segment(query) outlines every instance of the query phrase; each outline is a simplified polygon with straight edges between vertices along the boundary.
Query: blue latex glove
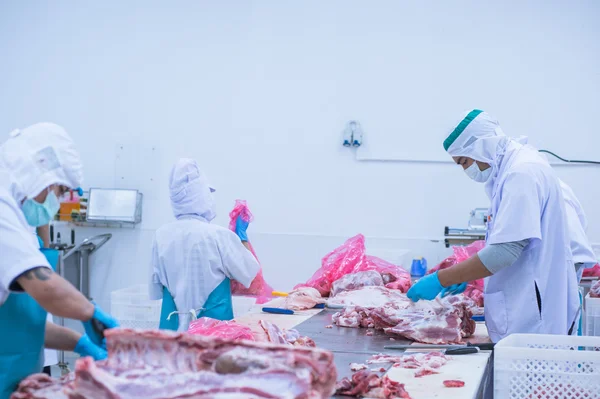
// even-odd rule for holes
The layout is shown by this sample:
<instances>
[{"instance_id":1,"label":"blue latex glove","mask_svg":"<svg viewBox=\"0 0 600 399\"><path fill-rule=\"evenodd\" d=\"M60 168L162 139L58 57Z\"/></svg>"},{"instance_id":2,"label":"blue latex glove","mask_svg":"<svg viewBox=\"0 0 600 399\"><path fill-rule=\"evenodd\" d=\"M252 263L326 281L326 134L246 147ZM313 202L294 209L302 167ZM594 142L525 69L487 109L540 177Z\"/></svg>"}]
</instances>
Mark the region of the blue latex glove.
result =
<instances>
[{"instance_id":1,"label":"blue latex glove","mask_svg":"<svg viewBox=\"0 0 600 399\"><path fill-rule=\"evenodd\" d=\"M236 223L236 233L242 242L243 241L248 241L247 233L248 225L249 227L249 222L243 220L241 214L237 216Z\"/></svg>"},{"instance_id":2,"label":"blue latex glove","mask_svg":"<svg viewBox=\"0 0 600 399\"><path fill-rule=\"evenodd\" d=\"M441 291L441 297L445 297L449 295L456 295L464 292L467 286L466 282L459 284L455 284L445 288Z\"/></svg>"},{"instance_id":3,"label":"blue latex glove","mask_svg":"<svg viewBox=\"0 0 600 399\"><path fill-rule=\"evenodd\" d=\"M96 304L92 302L95 307L93 318L83 323L84 328L87 335L93 344L100 346L104 346L104 342L103 332L96 329L93 322L100 323L107 329L119 327L118 321L111 316L100 309Z\"/></svg>"},{"instance_id":4,"label":"blue latex glove","mask_svg":"<svg viewBox=\"0 0 600 399\"><path fill-rule=\"evenodd\" d=\"M94 344L87 335L83 335L77 343L73 352L78 353L81 357L90 356L96 360L102 360L107 358L107 351L104 349Z\"/></svg>"},{"instance_id":5,"label":"blue latex glove","mask_svg":"<svg viewBox=\"0 0 600 399\"><path fill-rule=\"evenodd\" d=\"M414 303L422 299L429 300L433 300L441 292L444 287L440 283L437 272L427 275L419 280L411 287L407 293L407 295Z\"/></svg>"}]
</instances>

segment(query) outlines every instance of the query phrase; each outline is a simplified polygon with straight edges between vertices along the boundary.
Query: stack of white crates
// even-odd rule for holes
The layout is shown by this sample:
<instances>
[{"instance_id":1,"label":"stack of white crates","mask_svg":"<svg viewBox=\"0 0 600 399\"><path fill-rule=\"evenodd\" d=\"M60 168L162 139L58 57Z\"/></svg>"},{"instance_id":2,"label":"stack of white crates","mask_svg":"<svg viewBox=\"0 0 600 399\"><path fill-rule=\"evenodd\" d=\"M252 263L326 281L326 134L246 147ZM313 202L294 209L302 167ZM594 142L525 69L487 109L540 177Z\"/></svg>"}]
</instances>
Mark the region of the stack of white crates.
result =
<instances>
[{"instance_id":1,"label":"stack of white crates","mask_svg":"<svg viewBox=\"0 0 600 399\"><path fill-rule=\"evenodd\" d=\"M571 336L563 335L513 334L496 344L494 351L494 399L559 399L567 398L571 399L600 398L600 337Z\"/></svg>"},{"instance_id":2,"label":"stack of white crates","mask_svg":"<svg viewBox=\"0 0 600 399\"><path fill-rule=\"evenodd\" d=\"M600 337L600 298L591 298L589 292L585 299L585 316L584 327L585 335L590 336L596 336Z\"/></svg>"},{"instance_id":3,"label":"stack of white crates","mask_svg":"<svg viewBox=\"0 0 600 399\"><path fill-rule=\"evenodd\" d=\"M148 285L142 284L111 292L111 313L120 323L121 327L144 329L154 329L159 328L162 300L149 300Z\"/></svg>"}]
</instances>

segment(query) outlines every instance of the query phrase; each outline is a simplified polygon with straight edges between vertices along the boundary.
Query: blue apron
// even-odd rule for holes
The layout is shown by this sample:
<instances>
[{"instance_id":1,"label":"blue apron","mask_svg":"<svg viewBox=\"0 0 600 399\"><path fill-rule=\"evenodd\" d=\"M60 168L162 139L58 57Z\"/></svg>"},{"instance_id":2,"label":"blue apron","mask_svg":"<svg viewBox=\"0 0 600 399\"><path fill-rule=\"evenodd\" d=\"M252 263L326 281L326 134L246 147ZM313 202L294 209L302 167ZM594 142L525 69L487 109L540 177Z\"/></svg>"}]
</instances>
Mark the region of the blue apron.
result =
<instances>
[{"instance_id":1,"label":"blue apron","mask_svg":"<svg viewBox=\"0 0 600 399\"><path fill-rule=\"evenodd\" d=\"M233 319L233 309L230 278L225 278L210 294L203 306L203 309L197 315L198 318L203 317L208 317L219 320L229 320ZM177 331L179 326L179 316L174 313L168 321L167 319L172 312L177 312L178 310L172 296L166 287L163 287L163 298L162 302L160 324L159 328L168 330Z\"/></svg>"},{"instance_id":2,"label":"blue apron","mask_svg":"<svg viewBox=\"0 0 600 399\"><path fill-rule=\"evenodd\" d=\"M47 312L27 293L10 293L5 303L0 306L0 399L8 399L11 393L16 389L19 382L26 377L32 374L42 372L44 357L43 350ZM40 249L54 270L58 262L59 251L50 249Z\"/></svg>"}]
</instances>

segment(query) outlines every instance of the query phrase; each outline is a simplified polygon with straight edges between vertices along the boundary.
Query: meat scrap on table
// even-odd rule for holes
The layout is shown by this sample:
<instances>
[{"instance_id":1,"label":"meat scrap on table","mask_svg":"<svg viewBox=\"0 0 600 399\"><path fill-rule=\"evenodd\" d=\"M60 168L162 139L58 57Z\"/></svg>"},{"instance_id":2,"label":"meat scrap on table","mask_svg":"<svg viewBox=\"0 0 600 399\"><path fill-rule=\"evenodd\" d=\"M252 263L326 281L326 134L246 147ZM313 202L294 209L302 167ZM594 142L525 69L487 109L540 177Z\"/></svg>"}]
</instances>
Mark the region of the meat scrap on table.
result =
<instances>
[{"instance_id":1,"label":"meat scrap on table","mask_svg":"<svg viewBox=\"0 0 600 399\"><path fill-rule=\"evenodd\" d=\"M29 377L22 381L11 399L60 399L75 398L164 399L187 398L206 399L211 398L228 399L242 397L246 399L275 398L327 398L334 392L337 375L331 352L319 349L248 341L232 341L219 338L152 330L111 329L106 331L108 360L95 362L90 357L77 359L74 373L67 378L59 380L38 374Z\"/></svg>"},{"instance_id":2,"label":"meat scrap on table","mask_svg":"<svg viewBox=\"0 0 600 399\"><path fill-rule=\"evenodd\" d=\"M472 319L471 308L474 304L468 298L458 295L432 301L421 301L414 303L403 293L383 287L363 287L356 290L343 292L334 298L330 298L329 302L347 306L342 311L335 313L332 317L334 324L339 326L357 328L361 327L383 330L390 335L400 336L415 341L432 344L463 343L463 338L470 337L475 331L475 323Z\"/></svg>"},{"instance_id":3,"label":"meat scrap on table","mask_svg":"<svg viewBox=\"0 0 600 399\"><path fill-rule=\"evenodd\" d=\"M464 381L458 380L444 380L443 383L445 387L464 387L465 384Z\"/></svg>"},{"instance_id":4,"label":"meat scrap on table","mask_svg":"<svg viewBox=\"0 0 600 399\"><path fill-rule=\"evenodd\" d=\"M411 399L403 384L394 381L385 376L381 377L376 373L366 370L362 370L353 374L351 378L346 377L337 383L336 388L336 394L340 395L357 397L391 399Z\"/></svg>"},{"instance_id":5,"label":"meat scrap on table","mask_svg":"<svg viewBox=\"0 0 600 399\"><path fill-rule=\"evenodd\" d=\"M303 310L310 309L314 308L317 304L324 303L325 300L321 297L319 291L314 288L310 287L301 287L289 293L284 302L283 307L287 309L294 310Z\"/></svg>"},{"instance_id":6,"label":"meat scrap on table","mask_svg":"<svg viewBox=\"0 0 600 399\"><path fill-rule=\"evenodd\" d=\"M446 356L440 352L431 352L426 354L420 353L412 355L408 354L397 356L381 354L373 355L367 362L367 364L388 363L394 363L392 367L396 368L415 369L417 370L414 376L417 378L432 374L439 374L438 370L448 362L451 358Z\"/></svg>"}]
</instances>

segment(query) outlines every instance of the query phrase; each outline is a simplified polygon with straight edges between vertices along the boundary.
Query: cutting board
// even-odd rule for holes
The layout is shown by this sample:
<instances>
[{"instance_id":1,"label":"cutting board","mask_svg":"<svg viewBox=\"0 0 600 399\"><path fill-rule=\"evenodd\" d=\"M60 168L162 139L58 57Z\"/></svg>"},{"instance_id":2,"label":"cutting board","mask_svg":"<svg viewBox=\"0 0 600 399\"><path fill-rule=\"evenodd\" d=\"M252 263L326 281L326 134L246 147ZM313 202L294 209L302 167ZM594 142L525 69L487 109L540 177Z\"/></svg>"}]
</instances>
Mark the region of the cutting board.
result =
<instances>
[{"instance_id":1,"label":"cutting board","mask_svg":"<svg viewBox=\"0 0 600 399\"><path fill-rule=\"evenodd\" d=\"M262 333L262 329L259 324L260 319L271 322L275 324L280 328L289 329L293 328L306 320L322 311L322 309L310 309L301 311L297 311L292 315L275 314L262 312L262 307L283 307L283 305L285 298L276 298L267 303L253 306L249 312L235 319L236 322L248 326L253 332Z\"/></svg>"},{"instance_id":2,"label":"cutting board","mask_svg":"<svg viewBox=\"0 0 600 399\"><path fill-rule=\"evenodd\" d=\"M467 355L453 356L449 362L439 369L440 374L427 375L419 378L414 377L416 369L391 368L387 374L391 380L405 384L405 389L413 399L467 399L476 398L490 356L490 352ZM460 380L465 382L465 386L460 388L448 388L443 385L443 380Z\"/></svg>"}]
</instances>

